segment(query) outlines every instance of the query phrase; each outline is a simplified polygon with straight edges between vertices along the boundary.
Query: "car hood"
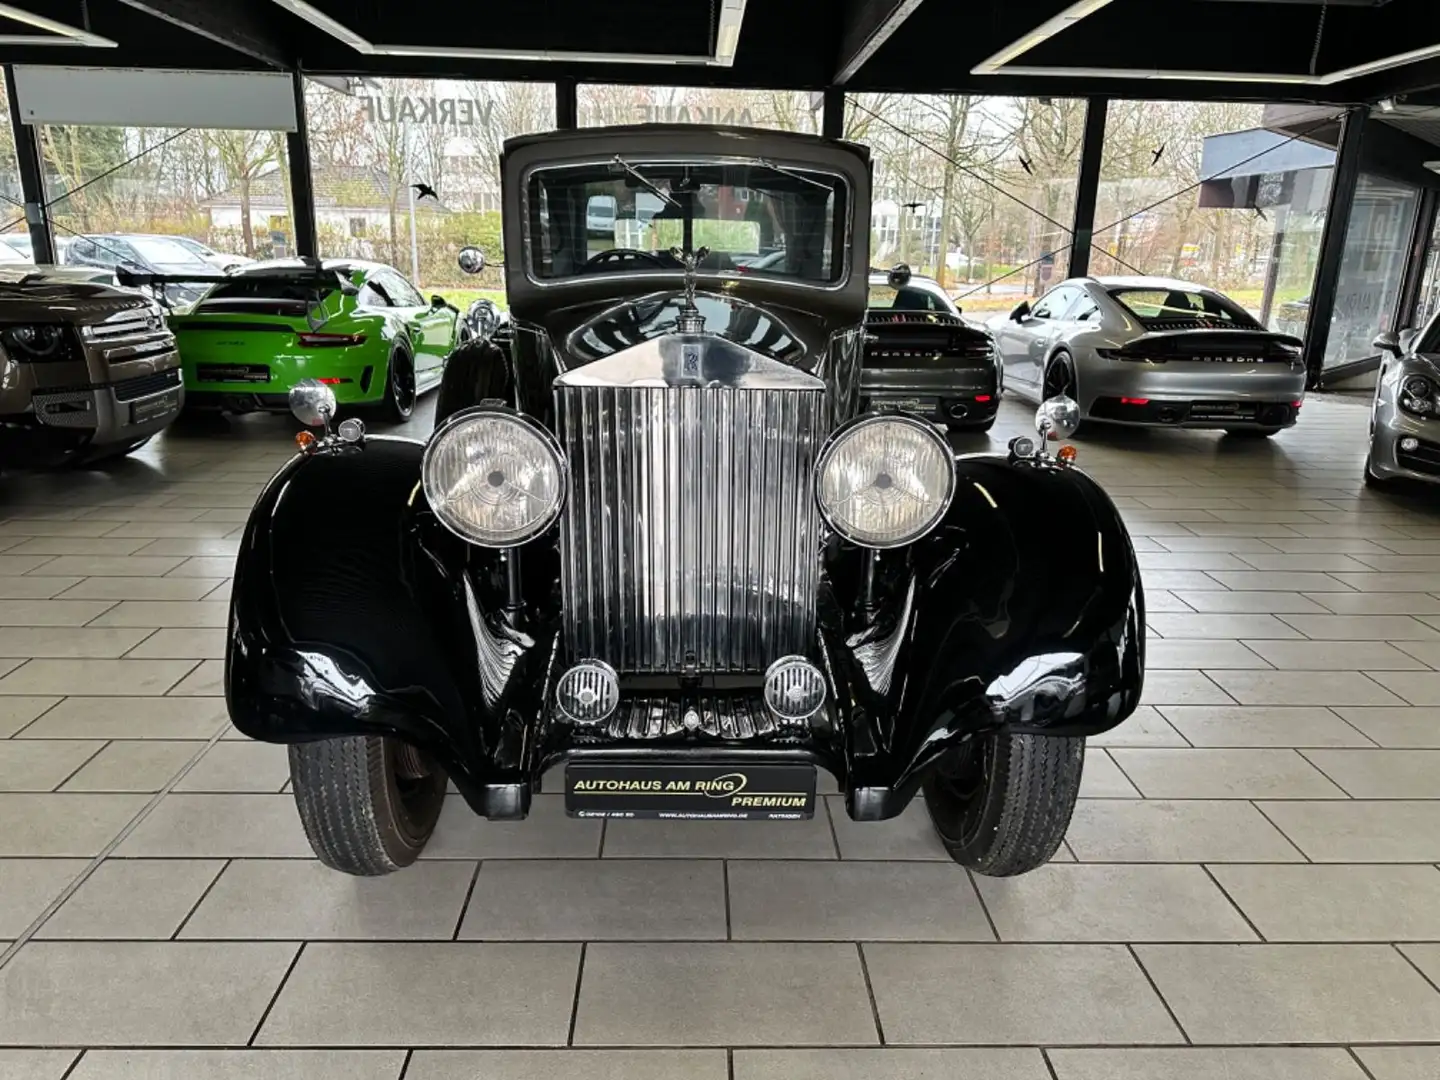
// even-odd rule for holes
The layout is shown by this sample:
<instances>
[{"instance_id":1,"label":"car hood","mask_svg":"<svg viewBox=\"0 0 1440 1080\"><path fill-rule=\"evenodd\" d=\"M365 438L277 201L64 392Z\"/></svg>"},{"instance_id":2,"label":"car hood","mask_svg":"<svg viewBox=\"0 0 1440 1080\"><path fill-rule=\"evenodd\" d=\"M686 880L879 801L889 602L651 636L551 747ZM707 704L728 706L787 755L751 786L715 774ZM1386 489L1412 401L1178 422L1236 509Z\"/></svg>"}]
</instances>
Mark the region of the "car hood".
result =
<instances>
[{"instance_id":1,"label":"car hood","mask_svg":"<svg viewBox=\"0 0 1440 1080\"><path fill-rule=\"evenodd\" d=\"M48 321L94 321L122 311L152 308L152 301L138 293L97 284L42 279L17 282L0 281L0 321L13 322L33 319Z\"/></svg>"}]
</instances>

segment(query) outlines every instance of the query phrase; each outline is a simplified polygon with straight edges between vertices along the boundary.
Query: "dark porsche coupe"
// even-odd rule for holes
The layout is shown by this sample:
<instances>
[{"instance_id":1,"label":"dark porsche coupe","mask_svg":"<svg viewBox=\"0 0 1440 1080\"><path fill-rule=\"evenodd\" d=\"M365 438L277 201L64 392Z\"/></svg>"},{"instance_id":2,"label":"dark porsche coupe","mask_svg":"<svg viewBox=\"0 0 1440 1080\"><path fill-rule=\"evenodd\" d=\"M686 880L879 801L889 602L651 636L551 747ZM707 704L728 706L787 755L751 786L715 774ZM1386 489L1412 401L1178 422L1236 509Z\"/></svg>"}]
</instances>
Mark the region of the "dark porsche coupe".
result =
<instances>
[{"instance_id":1,"label":"dark porsche coupe","mask_svg":"<svg viewBox=\"0 0 1440 1080\"><path fill-rule=\"evenodd\" d=\"M296 390L296 415L326 428L270 482L250 517L237 566L225 683L233 722L252 738L288 743L298 813L320 859L351 874L382 874L413 862L436 824L449 778L479 815L524 818L542 782L560 781L572 816L787 820L815 813L817 768L834 774L853 819L893 818L922 790L939 835L956 860L985 874L1018 874L1049 860L1065 834L1082 775L1085 738L1116 726L1136 708L1144 674L1144 602L1133 547L1112 501L1061 452L1043 448L1078 420L1074 403L1058 398L1040 408L1041 444L1017 438L1006 455L955 456L939 430L913 415L861 415L871 169L863 147L814 137L739 129L651 126L533 135L507 142L503 164L510 333L452 354L428 442L368 436L353 418L330 431L334 399L319 385ZM596 206L614 207L611 231L595 236Z\"/></svg>"}]
</instances>

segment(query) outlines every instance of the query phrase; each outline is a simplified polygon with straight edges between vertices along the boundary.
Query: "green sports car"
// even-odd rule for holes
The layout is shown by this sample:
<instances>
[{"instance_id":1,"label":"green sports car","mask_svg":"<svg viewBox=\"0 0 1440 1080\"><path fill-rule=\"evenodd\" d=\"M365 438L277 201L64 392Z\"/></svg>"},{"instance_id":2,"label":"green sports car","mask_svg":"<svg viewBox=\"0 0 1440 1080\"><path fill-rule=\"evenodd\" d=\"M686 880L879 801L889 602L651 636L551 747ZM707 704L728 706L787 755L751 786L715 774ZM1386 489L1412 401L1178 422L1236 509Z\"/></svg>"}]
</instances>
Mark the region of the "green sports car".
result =
<instances>
[{"instance_id":1,"label":"green sports car","mask_svg":"<svg viewBox=\"0 0 1440 1080\"><path fill-rule=\"evenodd\" d=\"M247 265L220 279L188 310L168 317L181 356L187 408L245 412L260 410L288 411L287 393L300 379L315 378L330 386L341 406L376 406L393 422L409 418L419 394L439 385L447 356L470 332L456 310L437 295L427 301L405 277L389 266L354 260L275 260Z\"/></svg>"}]
</instances>

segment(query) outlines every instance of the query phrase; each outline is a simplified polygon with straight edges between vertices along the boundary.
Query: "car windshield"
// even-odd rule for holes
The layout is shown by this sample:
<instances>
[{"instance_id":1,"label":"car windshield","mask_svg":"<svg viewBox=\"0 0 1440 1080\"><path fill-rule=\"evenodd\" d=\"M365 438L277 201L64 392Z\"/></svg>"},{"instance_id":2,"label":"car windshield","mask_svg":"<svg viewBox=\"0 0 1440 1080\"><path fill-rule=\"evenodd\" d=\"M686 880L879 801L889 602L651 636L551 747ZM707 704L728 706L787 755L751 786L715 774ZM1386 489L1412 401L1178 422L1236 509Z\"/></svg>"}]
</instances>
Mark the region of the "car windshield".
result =
<instances>
[{"instance_id":1,"label":"car windshield","mask_svg":"<svg viewBox=\"0 0 1440 1080\"><path fill-rule=\"evenodd\" d=\"M679 269L670 249L709 250L700 263L701 271L735 271L831 282L842 277L847 186L841 177L760 163L681 162L618 162L535 170L528 181L529 268L537 278L562 278L585 274Z\"/></svg>"},{"instance_id":2,"label":"car windshield","mask_svg":"<svg viewBox=\"0 0 1440 1080\"><path fill-rule=\"evenodd\" d=\"M128 239L129 244L143 259L152 264L192 266L203 272L210 273L210 268L192 252L176 241L164 238L133 237Z\"/></svg>"},{"instance_id":3,"label":"car windshield","mask_svg":"<svg viewBox=\"0 0 1440 1080\"><path fill-rule=\"evenodd\" d=\"M941 293L910 286L895 287L888 285L870 285L868 307L873 310L924 311L956 312L955 306Z\"/></svg>"},{"instance_id":4,"label":"car windshield","mask_svg":"<svg viewBox=\"0 0 1440 1080\"><path fill-rule=\"evenodd\" d=\"M1218 294L1194 290L1176 290L1161 288L1118 288L1110 290L1110 295L1133 315L1142 320L1202 319L1232 324L1237 327L1253 328L1258 326L1254 319L1237 305Z\"/></svg>"}]
</instances>

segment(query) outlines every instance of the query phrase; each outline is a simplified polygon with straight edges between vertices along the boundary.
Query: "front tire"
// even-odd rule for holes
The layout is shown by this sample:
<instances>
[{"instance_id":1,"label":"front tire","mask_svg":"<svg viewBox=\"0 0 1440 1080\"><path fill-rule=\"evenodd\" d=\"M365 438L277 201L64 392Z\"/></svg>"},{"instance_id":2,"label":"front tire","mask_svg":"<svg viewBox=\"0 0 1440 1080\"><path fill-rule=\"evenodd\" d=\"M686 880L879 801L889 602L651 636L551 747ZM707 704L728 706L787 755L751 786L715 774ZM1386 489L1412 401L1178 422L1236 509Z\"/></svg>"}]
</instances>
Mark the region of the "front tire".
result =
<instances>
[{"instance_id":1,"label":"front tire","mask_svg":"<svg viewBox=\"0 0 1440 1080\"><path fill-rule=\"evenodd\" d=\"M974 737L952 762L937 769L923 784L923 793L934 827L952 860L986 876L1002 877L1023 874L1047 863L1056 854L1068 829L1078 795L1083 766L1085 738L1003 733Z\"/></svg>"},{"instance_id":2,"label":"front tire","mask_svg":"<svg viewBox=\"0 0 1440 1080\"><path fill-rule=\"evenodd\" d=\"M295 802L310 845L321 862L334 869L356 876L380 876L413 864L429 839L442 811L448 779L442 769L418 751L397 740L376 736L355 736L289 745L290 771Z\"/></svg>"}]
</instances>

